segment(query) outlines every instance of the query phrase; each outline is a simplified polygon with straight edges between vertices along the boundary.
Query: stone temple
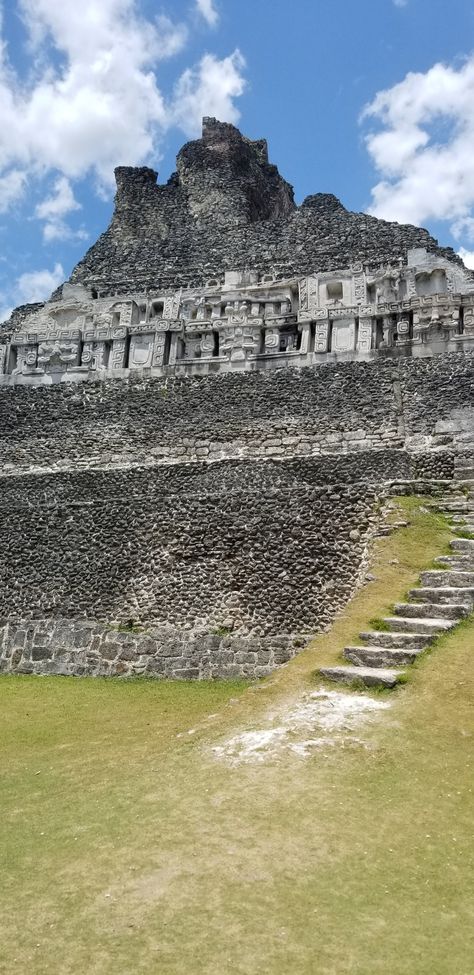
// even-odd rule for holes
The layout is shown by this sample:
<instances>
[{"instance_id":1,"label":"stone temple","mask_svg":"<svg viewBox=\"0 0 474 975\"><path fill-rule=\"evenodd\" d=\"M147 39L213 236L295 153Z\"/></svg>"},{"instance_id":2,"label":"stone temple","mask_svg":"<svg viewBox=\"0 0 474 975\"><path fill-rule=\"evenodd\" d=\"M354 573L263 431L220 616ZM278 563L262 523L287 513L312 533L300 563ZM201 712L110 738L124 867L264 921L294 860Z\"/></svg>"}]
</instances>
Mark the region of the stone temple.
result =
<instances>
[{"instance_id":1,"label":"stone temple","mask_svg":"<svg viewBox=\"0 0 474 975\"><path fill-rule=\"evenodd\" d=\"M430 490L455 478L456 466L474 451L474 277L451 249L440 247L427 231L348 212L334 196L320 192L295 205L292 188L269 161L266 142L246 139L235 127L204 118L202 137L182 147L175 174L162 186L153 169L118 167L115 211L110 226L46 304L19 307L0 330L1 481L5 514L0 527L0 580L3 602L0 624L0 667L6 671L67 674L145 674L176 677L262 676L295 654L314 633L327 627L353 594L365 571L367 547L377 527L378 501L395 490Z\"/></svg>"}]
</instances>

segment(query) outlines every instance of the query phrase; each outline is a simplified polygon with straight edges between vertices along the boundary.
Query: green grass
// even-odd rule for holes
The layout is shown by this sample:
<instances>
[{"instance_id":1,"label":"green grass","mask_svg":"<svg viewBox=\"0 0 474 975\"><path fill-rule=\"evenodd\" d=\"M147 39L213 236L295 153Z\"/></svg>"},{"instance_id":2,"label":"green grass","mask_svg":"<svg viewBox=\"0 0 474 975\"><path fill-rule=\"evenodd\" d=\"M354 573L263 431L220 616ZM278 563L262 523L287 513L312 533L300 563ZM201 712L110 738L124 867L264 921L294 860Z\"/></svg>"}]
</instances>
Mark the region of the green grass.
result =
<instances>
[{"instance_id":1,"label":"green grass","mask_svg":"<svg viewBox=\"0 0 474 975\"><path fill-rule=\"evenodd\" d=\"M473 855L473 620L465 622L416 665L410 683L388 698L392 704L364 734L370 747L323 749L307 760L286 756L255 766L228 767L213 758L210 746L236 730L258 726L264 712L312 686L317 665L337 659L344 644L403 597L425 564L446 550L450 535L443 517L422 511L414 499L403 499L401 506L410 516L410 526L376 542L371 572L377 577L359 593L328 633L317 637L312 646L268 681L250 686L240 683L173 684L165 682L11 678L0 679L2 854L0 971L47 975L298 975L472 975L474 916Z\"/></svg>"}]
</instances>

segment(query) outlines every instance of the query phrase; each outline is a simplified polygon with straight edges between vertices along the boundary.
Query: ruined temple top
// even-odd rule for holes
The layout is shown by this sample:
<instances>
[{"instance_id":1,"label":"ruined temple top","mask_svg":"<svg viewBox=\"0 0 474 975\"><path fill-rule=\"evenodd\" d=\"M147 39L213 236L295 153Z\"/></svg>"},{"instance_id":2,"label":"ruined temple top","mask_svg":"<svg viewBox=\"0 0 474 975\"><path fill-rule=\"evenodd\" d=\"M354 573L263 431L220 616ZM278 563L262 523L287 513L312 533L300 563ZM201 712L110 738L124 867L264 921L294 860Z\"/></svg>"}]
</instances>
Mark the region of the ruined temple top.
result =
<instances>
[{"instance_id":1,"label":"ruined temple top","mask_svg":"<svg viewBox=\"0 0 474 975\"><path fill-rule=\"evenodd\" d=\"M0 384L42 384L153 375L191 375L282 366L315 366L342 358L412 355L422 357L474 347L474 277L451 248L441 248L425 229L382 221L364 214L348 212L334 194L316 193L296 206L292 188L269 161L266 141L246 139L234 126L205 118L201 138L185 145L177 157L177 171L163 186L151 167L117 167L117 192L112 223L73 271L70 279L46 303L17 308L0 335Z\"/></svg>"},{"instance_id":2,"label":"ruined temple top","mask_svg":"<svg viewBox=\"0 0 474 975\"><path fill-rule=\"evenodd\" d=\"M70 282L84 284L104 295L151 289L172 289L200 285L215 277L221 279L226 271L245 267L281 278L348 266L361 261L376 265L405 256L408 250L419 246L458 261L452 249L442 249L426 230L376 219L365 214L348 212L334 195L320 192L306 198L300 206L295 205L293 189L269 161L266 140L253 141L243 136L235 126L204 117L202 137L185 145L177 156L177 169L165 185L158 182L154 169L123 167L116 168L117 193L112 223L73 271Z\"/></svg>"}]
</instances>

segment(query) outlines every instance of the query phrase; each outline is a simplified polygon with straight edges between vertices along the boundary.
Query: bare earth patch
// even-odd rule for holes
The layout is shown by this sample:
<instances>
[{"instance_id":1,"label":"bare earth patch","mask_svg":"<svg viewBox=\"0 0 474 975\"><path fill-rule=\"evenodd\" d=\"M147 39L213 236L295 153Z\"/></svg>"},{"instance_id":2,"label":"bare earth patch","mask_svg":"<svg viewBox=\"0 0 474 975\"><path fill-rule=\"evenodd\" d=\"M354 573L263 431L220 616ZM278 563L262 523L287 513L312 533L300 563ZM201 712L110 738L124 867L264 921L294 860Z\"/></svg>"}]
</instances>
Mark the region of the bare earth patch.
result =
<instances>
[{"instance_id":1,"label":"bare earth patch","mask_svg":"<svg viewBox=\"0 0 474 975\"><path fill-rule=\"evenodd\" d=\"M321 689L304 695L290 706L268 714L266 718L267 727L247 731L234 736L212 749L216 758L226 760L235 765L245 762L263 762L286 751L302 757L308 756L315 748L366 744L353 733L369 722L375 714L390 707L390 703L362 694Z\"/></svg>"}]
</instances>

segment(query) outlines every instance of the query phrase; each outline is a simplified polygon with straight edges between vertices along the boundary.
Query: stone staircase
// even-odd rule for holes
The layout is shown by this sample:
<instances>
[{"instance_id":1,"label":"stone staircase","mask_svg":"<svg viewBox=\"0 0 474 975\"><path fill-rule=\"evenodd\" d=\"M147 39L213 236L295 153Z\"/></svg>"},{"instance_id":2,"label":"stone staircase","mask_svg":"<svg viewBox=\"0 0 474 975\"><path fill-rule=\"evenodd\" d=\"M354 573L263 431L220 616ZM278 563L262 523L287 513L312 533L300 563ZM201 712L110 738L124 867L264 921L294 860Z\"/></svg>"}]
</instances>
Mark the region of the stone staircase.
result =
<instances>
[{"instance_id":1,"label":"stone staircase","mask_svg":"<svg viewBox=\"0 0 474 975\"><path fill-rule=\"evenodd\" d=\"M319 675L334 682L350 684L357 682L369 687L393 688L405 678L406 670L438 637L456 627L462 619L474 611L474 539L458 537L451 541L451 555L439 557L436 562L441 568L423 572L420 576L420 586L409 591L408 602L395 604L392 615L381 621L383 628L360 633L361 645L344 647L343 655L348 665L319 668ZM458 459L456 475L460 490L434 502L434 506L445 513L458 527L474 535L474 458L470 454L467 460Z\"/></svg>"}]
</instances>

